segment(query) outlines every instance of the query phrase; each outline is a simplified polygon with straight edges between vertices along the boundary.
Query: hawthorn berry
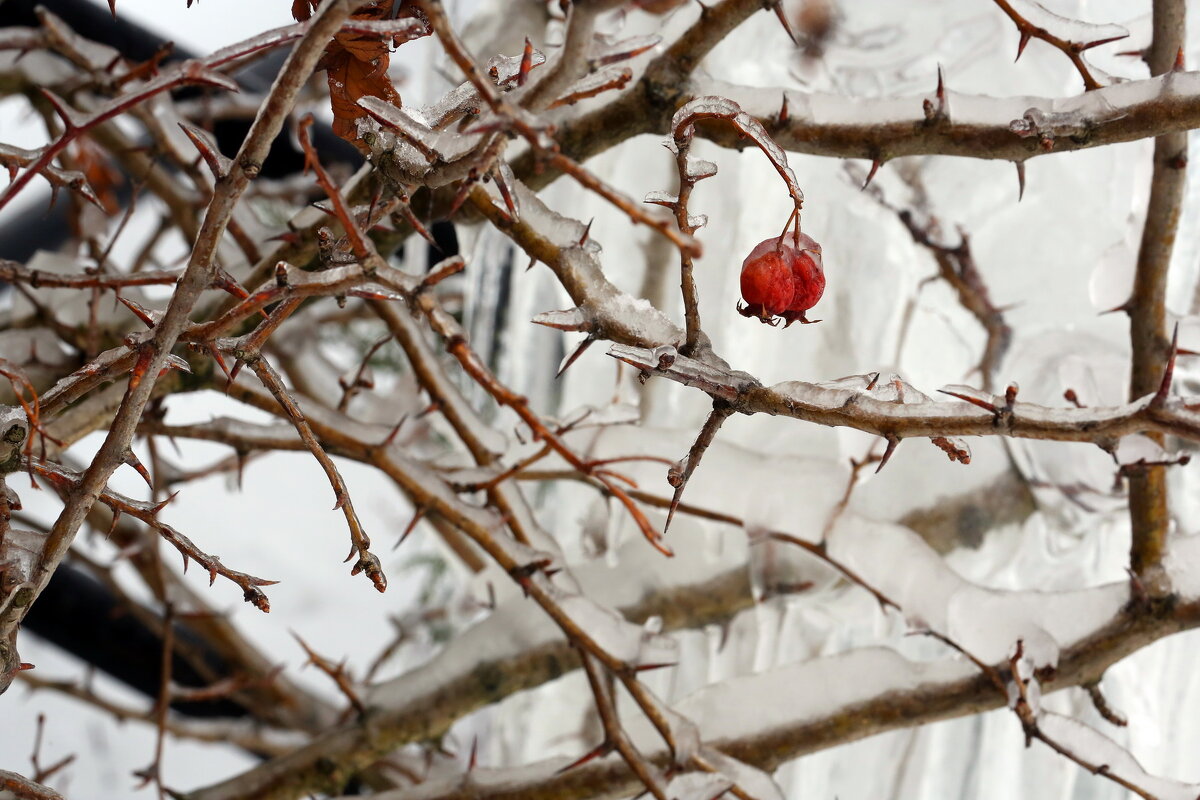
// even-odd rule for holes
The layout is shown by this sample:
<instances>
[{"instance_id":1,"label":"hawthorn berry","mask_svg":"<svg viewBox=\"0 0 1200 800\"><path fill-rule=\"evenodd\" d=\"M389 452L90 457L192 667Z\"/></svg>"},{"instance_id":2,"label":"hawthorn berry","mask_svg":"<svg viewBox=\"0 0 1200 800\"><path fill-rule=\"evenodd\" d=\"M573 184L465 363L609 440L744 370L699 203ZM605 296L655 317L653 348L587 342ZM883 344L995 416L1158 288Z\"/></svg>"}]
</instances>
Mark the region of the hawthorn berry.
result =
<instances>
[{"instance_id":1,"label":"hawthorn berry","mask_svg":"<svg viewBox=\"0 0 1200 800\"><path fill-rule=\"evenodd\" d=\"M782 236L769 238L755 246L743 262L741 274L741 293L746 305L738 304L738 311L744 316L758 318L762 323L776 325L779 317L783 319L786 327L794 322L809 323L804 313L819 301L825 288L821 250L821 246L809 236L795 231Z\"/></svg>"}]
</instances>

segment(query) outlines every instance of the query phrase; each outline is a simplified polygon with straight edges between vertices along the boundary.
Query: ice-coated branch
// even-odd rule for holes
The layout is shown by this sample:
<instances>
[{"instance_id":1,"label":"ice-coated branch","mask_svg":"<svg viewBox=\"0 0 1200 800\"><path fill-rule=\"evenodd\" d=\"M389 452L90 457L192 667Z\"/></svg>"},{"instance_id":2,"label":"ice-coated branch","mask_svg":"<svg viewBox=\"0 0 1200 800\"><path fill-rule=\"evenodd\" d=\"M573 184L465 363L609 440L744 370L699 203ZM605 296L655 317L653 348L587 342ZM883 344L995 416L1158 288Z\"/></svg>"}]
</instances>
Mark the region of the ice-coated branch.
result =
<instances>
[{"instance_id":1,"label":"ice-coated branch","mask_svg":"<svg viewBox=\"0 0 1200 800\"><path fill-rule=\"evenodd\" d=\"M1170 388L1169 370L1174 358L1174 343L1167 340L1166 295L1169 266L1183 206L1188 158L1188 135L1181 132L1159 137L1155 142L1154 161L1146 219L1140 244L1132 294L1126 306L1129 314L1132 363L1130 398L1136 398ZM1160 594L1167 592L1161 567L1170 521L1165 466L1150 466L1129 476L1129 509L1132 531L1131 568L1151 593ZM1155 0L1153 7L1153 40L1146 58L1152 73L1167 81L1178 77L1176 57L1182 53L1187 4L1181 0ZM1162 445L1162 432L1156 432L1155 440Z\"/></svg>"},{"instance_id":2,"label":"ice-coated branch","mask_svg":"<svg viewBox=\"0 0 1200 800\"><path fill-rule=\"evenodd\" d=\"M761 769L772 770L788 760L890 730L922 725L1002 707L1007 703L992 679L967 661L956 659L914 662L886 648L868 648L787 665L706 688L680 702L677 707L705 730L707 722L728 735L712 737L711 747ZM515 769L478 771L465 785L460 778L379 794L381 800L498 800L605 797L636 792L637 779L614 757L558 774L565 759L557 759ZM1200 605L1190 600L1167 612L1135 613L1124 611L1087 631L1061 650L1056 671L1040 682L1044 694L1094 681L1114 662L1165 636L1200 626ZM991 666L999 674L1009 673L1007 658ZM652 761L665 764L666 753L648 754ZM1115 593L1127 592L1125 585L1107 587Z\"/></svg>"},{"instance_id":3,"label":"ice-coated branch","mask_svg":"<svg viewBox=\"0 0 1200 800\"><path fill-rule=\"evenodd\" d=\"M1124 405L1105 408L1051 408L1030 403L1016 402L965 387L945 387L943 393L966 399L949 401L881 399L872 395L874 382L867 375L827 384L790 381L766 388L750 375L680 356L671 365L662 365L652 350L614 344L608 354L637 368L701 390L743 414L766 413L832 426L847 426L885 437L906 438L1004 435L1019 438L1088 442L1109 446L1124 435L1151 432L1169 434L1200 441L1200 414L1193 410L1196 403L1181 399L1155 403L1153 394Z\"/></svg>"},{"instance_id":4,"label":"ice-coated branch","mask_svg":"<svg viewBox=\"0 0 1200 800\"><path fill-rule=\"evenodd\" d=\"M188 324L188 316L202 292L211 282L218 266L214 256L218 243L227 229L236 204L257 174L297 97L315 67L327 41L349 15L351 3L347 0L334 0L326 3L310 22L285 63L241 147L230 175L218 186L209 205L201 229L191 251L189 261L163 317L154 330L154 337L140 348L122 403L98 452L56 520L48 538L38 571L36 592L40 593L66 554L82 522L103 491L110 475L123 460L151 394L159 371L164 367L178 338ZM16 181L8 187L11 194Z\"/></svg>"},{"instance_id":5,"label":"ice-coated branch","mask_svg":"<svg viewBox=\"0 0 1200 800\"><path fill-rule=\"evenodd\" d=\"M1126 38L1129 34L1125 29L1114 25L1090 25L1053 14L1033 0L994 0L995 4L1012 20L1020 35L1016 58L1019 59L1030 39L1036 38L1059 50L1069 58L1079 73L1087 90L1094 90L1101 87L1082 55L1085 50ZM1050 28L1062 28L1061 33L1071 32L1087 38L1076 40L1056 33Z\"/></svg>"},{"instance_id":6,"label":"ice-coated branch","mask_svg":"<svg viewBox=\"0 0 1200 800\"><path fill-rule=\"evenodd\" d=\"M0 788L10 793L19 800L63 800L63 796L56 791L40 783L29 779L17 773L5 770L0 770Z\"/></svg>"}]
</instances>

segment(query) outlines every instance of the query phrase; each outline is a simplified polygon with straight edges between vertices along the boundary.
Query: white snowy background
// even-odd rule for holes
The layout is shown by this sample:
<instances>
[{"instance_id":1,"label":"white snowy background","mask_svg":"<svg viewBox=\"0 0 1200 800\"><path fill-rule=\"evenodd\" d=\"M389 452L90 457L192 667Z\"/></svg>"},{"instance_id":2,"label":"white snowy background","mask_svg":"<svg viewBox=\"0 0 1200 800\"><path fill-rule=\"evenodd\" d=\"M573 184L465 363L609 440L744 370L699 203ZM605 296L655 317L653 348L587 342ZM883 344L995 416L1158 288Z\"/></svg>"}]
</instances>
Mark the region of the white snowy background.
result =
<instances>
[{"instance_id":1,"label":"white snowy background","mask_svg":"<svg viewBox=\"0 0 1200 800\"><path fill-rule=\"evenodd\" d=\"M697 272L704 325L719 355L768 384L790 379L820 381L879 370L898 373L929 395L942 384L972 382L984 335L943 283L920 286L937 268L891 213L859 188L840 160L789 156L806 195L803 229L823 244L828 286L814 326L771 329L737 315L737 268L754 243L777 233L788 212L788 197L765 158L697 144L696 154L717 162L720 173L696 188L691 211L709 215ZM1009 162L926 158L920 171L931 208L951 238L957 225L970 234L976 261L1016 335L997 380L1020 382L1022 399L1056 405L1069 387L1088 405L1121 402L1128 377L1127 319L1098 313L1120 303L1131 276L1146 202L1152 144L1147 141L1034 159L1025 196L1018 204L1015 171ZM506 578L488 573L470 580L455 567L437 579L444 556L427 530L384 558L392 588L380 597L344 568L345 535L324 475L306 455L272 455L249 465L241 492L220 477L188 484L165 517L236 568L277 579L268 616L241 603L237 590L194 574L194 584L295 677L337 701L327 681L305 662L292 631L326 655L364 670L392 630L388 619L431 603L481 595L488 579L507 597ZM864 98L929 93L940 63L952 91L996 96L1076 94L1080 80L1063 55L1034 40L1015 66L1016 31L991 2L866 0L838 4L843 18L822 62L797 56L771 14L758 14L716 49L704 67L716 79L747 85L784 86ZM556 360L576 340L527 322L537 312L569 305L547 271L510 271L501 328L491 332L507 245L496 231L459 229L467 262L467 310L476 347L498 351L502 377L548 414L619 400L636 405L641 425L606 429L593 444L596 454L683 455L710 408L703 394L657 379L638 389L598 345L554 383ZM1104 799L1125 794L1037 744L1026 751L1019 721L1005 710L883 735L805 757L775 775L790 798ZM1038 508L1025 521L988 530L979 547L951 551L945 561L960 577L991 589L1083 590L1125 580L1129 534L1124 505L1111 497L1114 467L1105 453L1080 445L1018 443L1010 453L1025 474L1049 484L1084 484L1087 509L1054 488L1037 491ZM947 657L930 642L905 638L905 620L881 613L872 598L813 569L814 589L762 603L719 629L678 634L681 666L648 679L672 703L706 686L862 646L887 645L915 658ZM814 540L845 488L849 459L865 456L873 441L860 433L759 416L730 418L688 488L687 499ZM1191 632L1153 644L1109 670L1102 685L1110 703L1131 721L1125 730L1106 725L1079 689L1049 696L1045 706L1089 722L1127 746L1149 773L1200 782L1200 683L1194 675L1200 640ZM988 487L1010 468L1009 453L999 440L972 441L972 465L953 464L924 442L907 442L879 475L865 478L834 538L863 572L890 586L921 568L893 521L950 495ZM152 760L154 729L126 724L53 694L16 686L0 700L0 768L26 770L38 713L47 716L42 762L78 754L55 784L75 798L138 798L132 773ZM580 736L590 698L578 673L470 716L454 727L446 746L465 755L477 736L481 766L500 766L582 754L596 743ZM639 541L624 516L581 487L534 491L543 524L581 564L605 549L585 570L599 586L677 570ZM611 208L562 181L542 193L549 205L592 224L609 280L680 319L677 261L666 248ZM181 0L120 0L118 11L201 53L290 20L286 0L203 0L188 11ZM674 163L655 137L640 137L589 162L598 173L633 197L673 186ZM745 560L764 570L740 531L679 517L668 536L689 570L718 570ZM1100 48L1092 61L1117 76L1144 77L1141 61L1108 55L1146 43L1149 2L1048 2L1061 15L1128 26L1134 44ZM388 480L357 464L339 464L368 530L384 541L402 530L412 511ZM170 741L164 762L166 784L187 790L253 766L238 750ZM1182 318L1195 312L1197 171L1193 169L1168 290L1170 311ZM405 103L433 100L447 85L431 67L437 45L421 41L402 48L395 60ZM1170 471L1178 538L1199 532L1195 466ZM223 413L258 418L212 392L170 400L170 422L202 421ZM811 697L879 679L891 662L881 657L812 677ZM43 677L80 678L82 664L27 635L20 650ZM0 106L0 141L34 146L38 129L7 103ZM393 677L433 656L433 637L405 649L383 672ZM889 201L901 206L910 195L891 163L875 179ZM50 522L58 507L17 482L29 513ZM1111 608L1096 594L1070 611L1067 629ZM667 492L661 464L628 467L643 487ZM206 463L227 453L222 448L186 444L180 462ZM495 27L506 1L484 2L475 41ZM102 675L94 675L96 690L132 704L145 701ZM993 620L986 597L970 595L969 618ZM135 495L145 491L134 474L121 470L114 487ZM109 561L112 549L84 534L83 547ZM706 736L732 731L740 722L726 712ZM1200 63L1195 34L1189 36L1188 65ZM692 15L689 9L666 23L675 31ZM907 304L916 304L908 332L901 336ZM466 20L475 2L451 5ZM507 53L524 32L510 27ZM1184 362L1181 381L1198 377Z\"/></svg>"}]
</instances>

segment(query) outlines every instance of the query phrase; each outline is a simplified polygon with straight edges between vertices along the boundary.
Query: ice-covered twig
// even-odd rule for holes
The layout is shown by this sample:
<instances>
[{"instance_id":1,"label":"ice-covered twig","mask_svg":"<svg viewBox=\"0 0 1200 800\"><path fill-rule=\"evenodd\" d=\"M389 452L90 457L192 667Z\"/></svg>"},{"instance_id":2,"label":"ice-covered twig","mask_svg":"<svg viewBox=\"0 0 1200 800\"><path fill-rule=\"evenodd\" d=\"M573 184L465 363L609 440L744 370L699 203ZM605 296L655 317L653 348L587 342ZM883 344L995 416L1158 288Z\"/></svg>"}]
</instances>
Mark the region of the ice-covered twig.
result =
<instances>
[{"instance_id":1,"label":"ice-covered twig","mask_svg":"<svg viewBox=\"0 0 1200 800\"><path fill-rule=\"evenodd\" d=\"M219 576L226 578L243 590L245 600L266 613L270 608L269 602L260 587L272 585L278 582L256 577L227 567L216 557L204 552L187 537L172 526L162 522L158 515L171 499L158 503L134 500L105 488L97 498L116 514L123 514L140 521L152 529L183 555L185 568L189 561L194 561L209 573L211 584ZM67 468L33 458L28 460L28 467L57 487L66 488L68 496L72 491L77 491L83 477Z\"/></svg>"},{"instance_id":2,"label":"ice-covered twig","mask_svg":"<svg viewBox=\"0 0 1200 800\"><path fill-rule=\"evenodd\" d=\"M614 344L608 354L637 368L698 388L730 404L736 412L789 416L823 425L851 427L885 437L944 437L1000 435L1021 438L1113 444L1119 437L1134 433L1159 432L1200 441L1200 414L1190 408L1187 399L1171 400L1161 407L1152 407L1152 394L1119 407L1053 408L1019 401L1007 408L1005 398L960 387L946 389L957 397L968 391L973 402L936 401L904 403L877 399L851 388L835 388L794 380L766 388L751 376L680 356L670 367L660 367L651 350Z\"/></svg>"},{"instance_id":3,"label":"ice-covered twig","mask_svg":"<svg viewBox=\"0 0 1200 800\"><path fill-rule=\"evenodd\" d=\"M658 800L668 800L657 772L646 760L629 739L618 718L616 706L612 692L612 687L598 662L584 654L582 661L606 737L601 747L607 747L617 751L645 788Z\"/></svg>"},{"instance_id":4,"label":"ice-covered twig","mask_svg":"<svg viewBox=\"0 0 1200 800\"><path fill-rule=\"evenodd\" d=\"M258 172L297 96L314 69L325 44L351 12L350 0L333 0L324 4L307 25L300 28L304 32L284 65L241 147L232 172L215 190L200 231L192 246L189 262L161 322L154 329L152 339L139 348L125 395L95 458L67 500L50 533L37 577L36 593L40 593L67 552L76 533L129 448L160 371L166 365L174 345L189 322L188 317L203 290L211 283L219 264L214 254L232 219L234 208ZM149 84L101 113L89 116L87 121L71 122L73 112L63 109L64 118L76 131L105 115L119 114L124 104L139 96L151 97L166 88L158 82L207 74L211 67L237 56L223 49L203 63L209 66L187 65ZM274 42L275 38L260 39L253 52Z\"/></svg>"},{"instance_id":5,"label":"ice-covered twig","mask_svg":"<svg viewBox=\"0 0 1200 800\"><path fill-rule=\"evenodd\" d=\"M1128 31L1116 25L1091 25L1059 16L1048 11L1034 0L993 0L1012 21L1020 34L1016 58L1019 59L1031 38L1036 38L1056 48L1069 58L1081 76L1086 90L1093 90L1101 87L1082 55L1084 51L1129 37ZM1069 38L1055 34L1051 26L1069 34Z\"/></svg>"},{"instance_id":6,"label":"ice-covered twig","mask_svg":"<svg viewBox=\"0 0 1200 800\"><path fill-rule=\"evenodd\" d=\"M10 793L19 800L63 800L63 796L56 791L36 781L31 780L17 773L5 770L0 770L0 788Z\"/></svg>"},{"instance_id":7,"label":"ice-covered twig","mask_svg":"<svg viewBox=\"0 0 1200 800\"><path fill-rule=\"evenodd\" d=\"M722 403L714 403L714 407L685 458L680 462L672 465L668 472L668 482L674 490L664 527L664 534L669 527L682 498L683 493L691 476L697 468L704 453L712 442L723 423L733 411Z\"/></svg>"},{"instance_id":8,"label":"ice-covered twig","mask_svg":"<svg viewBox=\"0 0 1200 800\"><path fill-rule=\"evenodd\" d=\"M350 557L358 557L350 574L363 572L379 592L384 592L388 584L379 558L370 551L371 542L359 519L339 470L314 435L304 415L291 397L278 374L268 362L257 353L238 351L238 357L246 361L251 368L283 408L309 450L324 470L334 490L335 496L334 509L342 509L350 531L352 549Z\"/></svg>"},{"instance_id":9,"label":"ice-covered twig","mask_svg":"<svg viewBox=\"0 0 1200 800\"><path fill-rule=\"evenodd\" d=\"M1189 130L1200 125L1200 72L1183 72L1120 83L1073 97L996 97L945 91L947 114L931 123L922 107L928 96L900 97L867 100L773 88L748 88L710 79L695 78L687 87L688 96L716 94L732 99L766 126L779 146L798 153L887 161L901 156L935 154L1021 162L1046 154L1101 146ZM729 148L738 146L737 137L719 128L701 130L701 135ZM786 94L790 111L786 124L777 122L781 94ZM1029 120L1041 120L1049 136L1034 135ZM651 132L668 130L668 120L650 120Z\"/></svg>"},{"instance_id":10,"label":"ice-covered twig","mask_svg":"<svg viewBox=\"0 0 1200 800\"><path fill-rule=\"evenodd\" d=\"M1031 699L1030 682L1035 679L1022 676L1020 663L1023 655L1023 643L1018 641L1013 655L1009 661L1009 683L1016 688L1016 698L1010 703L1022 726L1028 747L1033 739L1039 740L1056 752L1095 775L1103 777L1146 800L1168 800L1168 796L1150 792L1149 788L1139 785L1139 779L1148 778L1130 754L1111 740L1079 721L1042 710L1039 703ZM1179 783L1170 797L1190 799L1200 795L1200 786L1184 786ZM1107 745L1100 761L1095 760L1091 753L1081 752L1078 745L1087 743L1093 746ZM1067 743L1066 736L1060 737L1048 733L1046 722L1052 725L1051 731L1070 732L1073 743Z\"/></svg>"},{"instance_id":11,"label":"ice-covered twig","mask_svg":"<svg viewBox=\"0 0 1200 800\"><path fill-rule=\"evenodd\" d=\"M672 551L662 540L662 535L657 531L625 489L606 470L598 469L574 452L529 406L527 399L503 385L469 346L464 332L455 320L440 307L431 296L424 294L417 297L418 305L428 318L433 329L445 340L447 349L458 361L464 371L499 403L512 409L531 430L536 438L551 446L555 452L577 470L591 476L622 503L648 542L665 555L672 555Z\"/></svg>"}]
</instances>

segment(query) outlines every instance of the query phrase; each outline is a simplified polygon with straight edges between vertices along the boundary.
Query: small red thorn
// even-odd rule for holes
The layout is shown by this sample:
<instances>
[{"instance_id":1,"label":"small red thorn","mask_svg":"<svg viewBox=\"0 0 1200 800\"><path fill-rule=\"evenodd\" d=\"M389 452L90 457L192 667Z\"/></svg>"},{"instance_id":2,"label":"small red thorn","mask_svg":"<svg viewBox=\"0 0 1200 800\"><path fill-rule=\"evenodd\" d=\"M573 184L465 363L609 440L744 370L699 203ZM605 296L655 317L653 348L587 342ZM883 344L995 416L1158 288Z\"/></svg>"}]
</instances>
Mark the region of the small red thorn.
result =
<instances>
[{"instance_id":1,"label":"small red thorn","mask_svg":"<svg viewBox=\"0 0 1200 800\"><path fill-rule=\"evenodd\" d=\"M860 190L864 190L867 188L878 171L882 163L878 158L872 160L872 164L869 172Z\"/></svg>"},{"instance_id":2,"label":"small red thorn","mask_svg":"<svg viewBox=\"0 0 1200 800\"><path fill-rule=\"evenodd\" d=\"M579 240L578 245L582 247L587 241L589 237L590 233L590 229L594 221L594 217L588 220L589 221L585 227L584 231Z\"/></svg>"},{"instance_id":3,"label":"small red thorn","mask_svg":"<svg viewBox=\"0 0 1200 800\"><path fill-rule=\"evenodd\" d=\"M156 516L159 512L173 501L178 495L180 491L177 490L161 501L153 506L151 509L152 514Z\"/></svg>"},{"instance_id":4,"label":"small red thorn","mask_svg":"<svg viewBox=\"0 0 1200 800\"><path fill-rule=\"evenodd\" d=\"M532 67L533 46L529 38L526 36L524 49L517 77L517 86L523 86L526 82Z\"/></svg>"},{"instance_id":5,"label":"small red thorn","mask_svg":"<svg viewBox=\"0 0 1200 800\"><path fill-rule=\"evenodd\" d=\"M62 122L67 132L79 129L79 125L75 119L75 111L69 107L63 99L47 89L39 89L43 95L50 103Z\"/></svg>"},{"instance_id":6,"label":"small red thorn","mask_svg":"<svg viewBox=\"0 0 1200 800\"><path fill-rule=\"evenodd\" d=\"M391 446L400 430L408 418L408 414L404 414L385 439L380 446L385 449Z\"/></svg>"},{"instance_id":7,"label":"small red thorn","mask_svg":"<svg viewBox=\"0 0 1200 800\"><path fill-rule=\"evenodd\" d=\"M583 756L558 770L555 774L560 775L573 769L583 765L597 758L612 752L613 748L608 742L604 742L586 753Z\"/></svg>"},{"instance_id":8,"label":"small red thorn","mask_svg":"<svg viewBox=\"0 0 1200 800\"><path fill-rule=\"evenodd\" d=\"M997 409L994 404L977 398L943 389L939 389L938 391L977 406L993 413L997 413Z\"/></svg>"},{"instance_id":9,"label":"small red thorn","mask_svg":"<svg viewBox=\"0 0 1200 800\"><path fill-rule=\"evenodd\" d=\"M1014 63L1019 60L1026 46L1030 40L1031 34L1026 31L1022 31L1020 37L1016 58L1014 59Z\"/></svg>"},{"instance_id":10,"label":"small red thorn","mask_svg":"<svg viewBox=\"0 0 1200 800\"><path fill-rule=\"evenodd\" d=\"M471 751L468 766L468 772L474 771L477 766L477 757L478 735L473 738Z\"/></svg>"},{"instance_id":11,"label":"small red thorn","mask_svg":"<svg viewBox=\"0 0 1200 800\"><path fill-rule=\"evenodd\" d=\"M945 91L943 70L941 65L939 62L937 69L938 81L935 96L944 107L945 100Z\"/></svg>"},{"instance_id":12,"label":"small red thorn","mask_svg":"<svg viewBox=\"0 0 1200 800\"><path fill-rule=\"evenodd\" d=\"M474 169L468 176L463 180L454 198L450 209L447 214L447 217L452 217L464 203L472 188L477 179Z\"/></svg>"},{"instance_id":13,"label":"small red thorn","mask_svg":"<svg viewBox=\"0 0 1200 800\"><path fill-rule=\"evenodd\" d=\"M1185 60L1183 47L1180 47L1177 52L1173 67L1173 71L1177 72L1181 72L1185 70Z\"/></svg>"},{"instance_id":14,"label":"small red thorn","mask_svg":"<svg viewBox=\"0 0 1200 800\"><path fill-rule=\"evenodd\" d=\"M153 481L147 469L132 451L128 452L123 460L125 464L132 467L143 479L149 488L153 491L154 487Z\"/></svg>"},{"instance_id":15,"label":"small red thorn","mask_svg":"<svg viewBox=\"0 0 1200 800\"><path fill-rule=\"evenodd\" d=\"M789 114L787 93L783 91L781 106L778 117L778 124L783 125L789 121Z\"/></svg>"},{"instance_id":16,"label":"small red thorn","mask_svg":"<svg viewBox=\"0 0 1200 800\"><path fill-rule=\"evenodd\" d=\"M116 299L128 308L132 312L149 328L153 329L156 323L149 311L136 302L132 301L121 295L117 295Z\"/></svg>"},{"instance_id":17,"label":"small red thorn","mask_svg":"<svg viewBox=\"0 0 1200 800\"><path fill-rule=\"evenodd\" d=\"M1025 188L1025 163L1022 161L1016 161L1014 164L1016 168L1019 187L1019 191L1018 202L1022 201Z\"/></svg>"}]
</instances>

